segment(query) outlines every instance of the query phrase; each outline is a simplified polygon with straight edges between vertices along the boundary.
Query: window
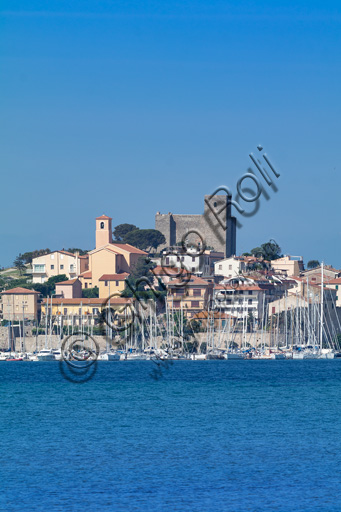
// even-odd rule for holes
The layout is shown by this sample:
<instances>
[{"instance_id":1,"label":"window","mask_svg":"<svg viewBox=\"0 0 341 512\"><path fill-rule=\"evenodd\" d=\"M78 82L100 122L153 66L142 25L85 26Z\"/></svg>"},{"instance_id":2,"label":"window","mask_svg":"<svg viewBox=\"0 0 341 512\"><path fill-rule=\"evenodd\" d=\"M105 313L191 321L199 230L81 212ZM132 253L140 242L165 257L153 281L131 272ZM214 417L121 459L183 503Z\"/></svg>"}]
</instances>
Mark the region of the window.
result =
<instances>
[{"instance_id":1,"label":"window","mask_svg":"<svg viewBox=\"0 0 341 512\"><path fill-rule=\"evenodd\" d=\"M195 257L192 257L192 262L195 262Z\"/></svg>"},{"instance_id":2,"label":"window","mask_svg":"<svg viewBox=\"0 0 341 512\"><path fill-rule=\"evenodd\" d=\"M60 269L63 270L64 269L64 265L60 265Z\"/></svg>"},{"instance_id":3,"label":"window","mask_svg":"<svg viewBox=\"0 0 341 512\"><path fill-rule=\"evenodd\" d=\"M99 309L97 308L93 308L93 314L98 314L99 313Z\"/></svg>"},{"instance_id":4,"label":"window","mask_svg":"<svg viewBox=\"0 0 341 512\"><path fill-rule=\"evenodd\" d=\"M105 284L105 286L108 286L108 281L106 279Z\"/></svg>"},{"instance_id":5,"label":"window","mask_svg":"<svg viewBox=\"0 0 341 512\"><path fill-rule=\"evenodd\" d=\"M54 269L54 265L52 265L50 267L52 271Z\"/></svg>"},{"instance_id":6,"label":"window","mask_svg":"<svg viewBox=\"0 0 341 512\"><path fill-rule=\"evenodd\" d=\"M101 222L100 225L100 229L104 229L104 222Z\"/></svg>"},{"instance_id":7,"label":"window","mask_svg":"<svg viewBox=\"0 0 341 512\"><path fill-rule=\"evenodd\" d=\"M199 306L199 301L191 301L191 307L194 308L198 308Z\"/></svg>"},{"instance_id":8,"label":"window","mask_svg":"<svg viewBox=\"0 0 341 512\"><path fill-rule=\"evenodd\" d=\"M184 256L182 256L181 259L181 261L184 261Z\"/></svg>"},{"instance_id":9,"label":"window","mask_svg":"<svg viewBox=\"0 0 341 512\"><path fill-rule=\"evenodd\" d=\"M79 315L83 314L82 313L82 308L79 308Z\"/></svg>"},{"instance_id":10,"label":"window","mask_svg":"<svg viewBox=\"0 0 341 512\"><path fill-rule=\"evenodd\" d=\"M229 270L232 270L232 265L229 265Z\"/></svg>"},{"instance_id":11,"label":"window","mask_svg":"<svg viewBox=\"0 0 341 512\"><path fill-rule=\"evenodd\" d=\"M252 299L248 299L248 304L252 304Z\"/></svg>"},{"instance_id":12,"label":"window","mask_svg":"<svg viewBox=\"0 0 341 512\"><path fill-rule=\"evenodd\" d=\"M34 264L34 272L37 273L44 273L45 271L45 265L43 264Z\"/></svg>"},{"instance_id":13,"label":"window","mask_svg":"<svg viewBox=\"0 0 341 512\"><path fill-rule=\"evenodd\" d=\"M116 280L116 285L118 288L119 285L119 281Z\"/></svg>"},{"instance_id":14,"label":"window","mask_svg":"<svg viewBox=\"0 0 341 512\"><path fill-rule=\"evenodd\" d=\"M220 271L221 269L222 271L222 265L220 263L218 267Z\"/></svg>"},{"instance_id":15,"label":"window","mask_svg":"<svg viewBox=\"0 0 341 512\"><path fill-rule=\"evenodd\" d=\"M183 288L179 288L175 290L175 295L184 295L185 293L185 289Z\"/></svg>"},{"instance_id":16,"label":"window","mask_svg":"<svg viewBox=\"0 0 341 512\"><path fill-rule=\"evenodd\" d=\"M173 307L176 308L180 308L180 301L174 301L173 303Z\"/></svg>"},{"instance_id":17,"label":"window","mask_svg":"<svg viewBox=\"0 0 341 512\"><path fill-rule=\"evenodd\" d=\"M193 296L201 296L201 289L193 289Z\"/></svg>"},{"instance_id":18,"label":"window","mask_svg":"<svg viewBox=\"0 0 341 512\"><path fill-rule=\"evenodd\" d=\"M88 288L88 283L85 283L85 288Z\"/></svg>"},{"instance_id":19,"label":"window","mask_svg":"<svg viewBox=\"0 0 341 512\"><path fill-rule=\"evenodd\" d=\"M195 271L195 267L192 267L192 273L196 272Z\"/></svg>"},{"instance_id":20,"label":"window","mask_svg":"<svg viewBox=\"0 0 341 512\"><path fill-rule=\"evenodd\" d=\"M272 314L275 314L276 310L276 308L274 307L272 307Z\"/></svg>"},{"instance_id":21,"label":"window","mask_svg":"<svg viewBox=\"0 0 341 512\"><path fill-rule=\"evenodd\" d=\"M64 310L63 314L66 315L67 315L67 308L64 308L63 312Z\"/></svg>"},{"instance_id":22,"label":"window","mask_svg":"<svg viewBox=\"0 0 341 512\"><path fill-rule=\"evenodd\" d=\"M170 264L169 263L169 257L166 257L166 265Z\"/></svg>"},{"instance_id":23,"label":"window","mask_svg":"<svg viewBox=\"0 0 341 512\"><path fill-rule=\"evenodd\" d=\"M252 291L248 291L248 294L251 295L252 295Z\"/></svg>"}]
</instances>

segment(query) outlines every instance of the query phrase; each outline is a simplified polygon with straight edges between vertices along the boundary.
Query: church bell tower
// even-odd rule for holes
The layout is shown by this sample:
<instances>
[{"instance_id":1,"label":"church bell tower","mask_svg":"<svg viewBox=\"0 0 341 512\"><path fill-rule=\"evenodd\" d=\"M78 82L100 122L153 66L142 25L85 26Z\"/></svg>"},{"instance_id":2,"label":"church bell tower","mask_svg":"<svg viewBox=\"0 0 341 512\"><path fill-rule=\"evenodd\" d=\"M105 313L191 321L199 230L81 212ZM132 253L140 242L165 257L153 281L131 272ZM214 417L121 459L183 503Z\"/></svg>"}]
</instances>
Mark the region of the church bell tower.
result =
<instances>
[{"instance_id":1,"label":"church bell tower","mask_svg":"<svg viewBox=\"0 0 341 512\"><path fill-rule=\"evenodd\" d=\"M96 218L96 249L97 249L106 245L112 243L112 218L105 215Z\"/></svg>"}]
</instances>

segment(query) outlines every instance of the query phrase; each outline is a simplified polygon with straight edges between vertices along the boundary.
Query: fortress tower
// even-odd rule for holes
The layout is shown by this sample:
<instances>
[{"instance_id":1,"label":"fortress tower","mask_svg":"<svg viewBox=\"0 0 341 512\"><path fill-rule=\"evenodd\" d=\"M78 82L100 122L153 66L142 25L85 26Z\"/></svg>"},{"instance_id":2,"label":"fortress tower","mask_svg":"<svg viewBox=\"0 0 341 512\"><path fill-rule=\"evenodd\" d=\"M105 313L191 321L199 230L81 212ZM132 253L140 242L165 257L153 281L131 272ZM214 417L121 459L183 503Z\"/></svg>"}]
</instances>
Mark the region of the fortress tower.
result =
<instances>
[{"instance_id":1,"label":"fortress tower","mask_svg":"<svg viewBox=\"0 0 341 512\"><path fill-rule=\"evenodd\" d=\"M236 221L235 217L231 217L231 209L230 198L226 195L207 196L205 198L204 214L162 214L158 211L155 218L155 228L165 235L166 241L165 245L158 247L161 249L172 246L181 241L189 231L194 230L200 234L200 238L205 240L207 247L212 247L217 251L222 251L226 258L236 254Z\"/></svg>"}]
</instances>

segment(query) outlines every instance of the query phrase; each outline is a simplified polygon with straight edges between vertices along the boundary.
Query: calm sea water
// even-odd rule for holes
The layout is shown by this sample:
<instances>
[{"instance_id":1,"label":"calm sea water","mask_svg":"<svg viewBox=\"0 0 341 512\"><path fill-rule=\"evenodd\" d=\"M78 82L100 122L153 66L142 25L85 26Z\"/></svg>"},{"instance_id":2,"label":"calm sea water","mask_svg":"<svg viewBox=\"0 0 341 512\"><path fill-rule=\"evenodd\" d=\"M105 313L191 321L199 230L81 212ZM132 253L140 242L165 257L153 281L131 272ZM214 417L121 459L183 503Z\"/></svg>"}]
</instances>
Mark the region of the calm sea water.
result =
<instances>
[{"instance_id":1,"label":"calm sea water","mask_svg":"<svg viewBox=\"0 0 341 512\"><path fill-rule=\"evenodd\" d=\"M62 378L58 363L0 363L1 401L0 455L1 511L229 511L317 511L341 511L341 361L176 361L158 381L151 378L154 362L99 363L93 379L83 384L74 384Z\"/></svg>"}]
</instances>

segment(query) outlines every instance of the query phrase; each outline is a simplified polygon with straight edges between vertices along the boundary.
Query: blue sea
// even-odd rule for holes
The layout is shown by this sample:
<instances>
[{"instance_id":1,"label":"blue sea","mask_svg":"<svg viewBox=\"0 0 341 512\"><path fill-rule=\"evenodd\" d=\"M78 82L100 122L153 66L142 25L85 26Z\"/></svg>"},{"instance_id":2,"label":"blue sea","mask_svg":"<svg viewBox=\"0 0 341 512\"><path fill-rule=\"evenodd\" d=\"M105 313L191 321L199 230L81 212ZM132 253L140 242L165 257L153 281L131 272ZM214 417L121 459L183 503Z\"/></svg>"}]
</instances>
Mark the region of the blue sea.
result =
<instances>
[{"instance_id":1,"label":"blue sea","mask_svg":"<svg viewBox=\"0 0 341 512\"><path fill-rule=\"evenodd\" d=\"M57 362L0 362L1 402L0 511L94 512L121 511L203 511L304 512L341 511L341 361L180 361L159 370L152 361L98 362L91 379L83 383L67 381Z\"/></svg>"}]
</instances>

